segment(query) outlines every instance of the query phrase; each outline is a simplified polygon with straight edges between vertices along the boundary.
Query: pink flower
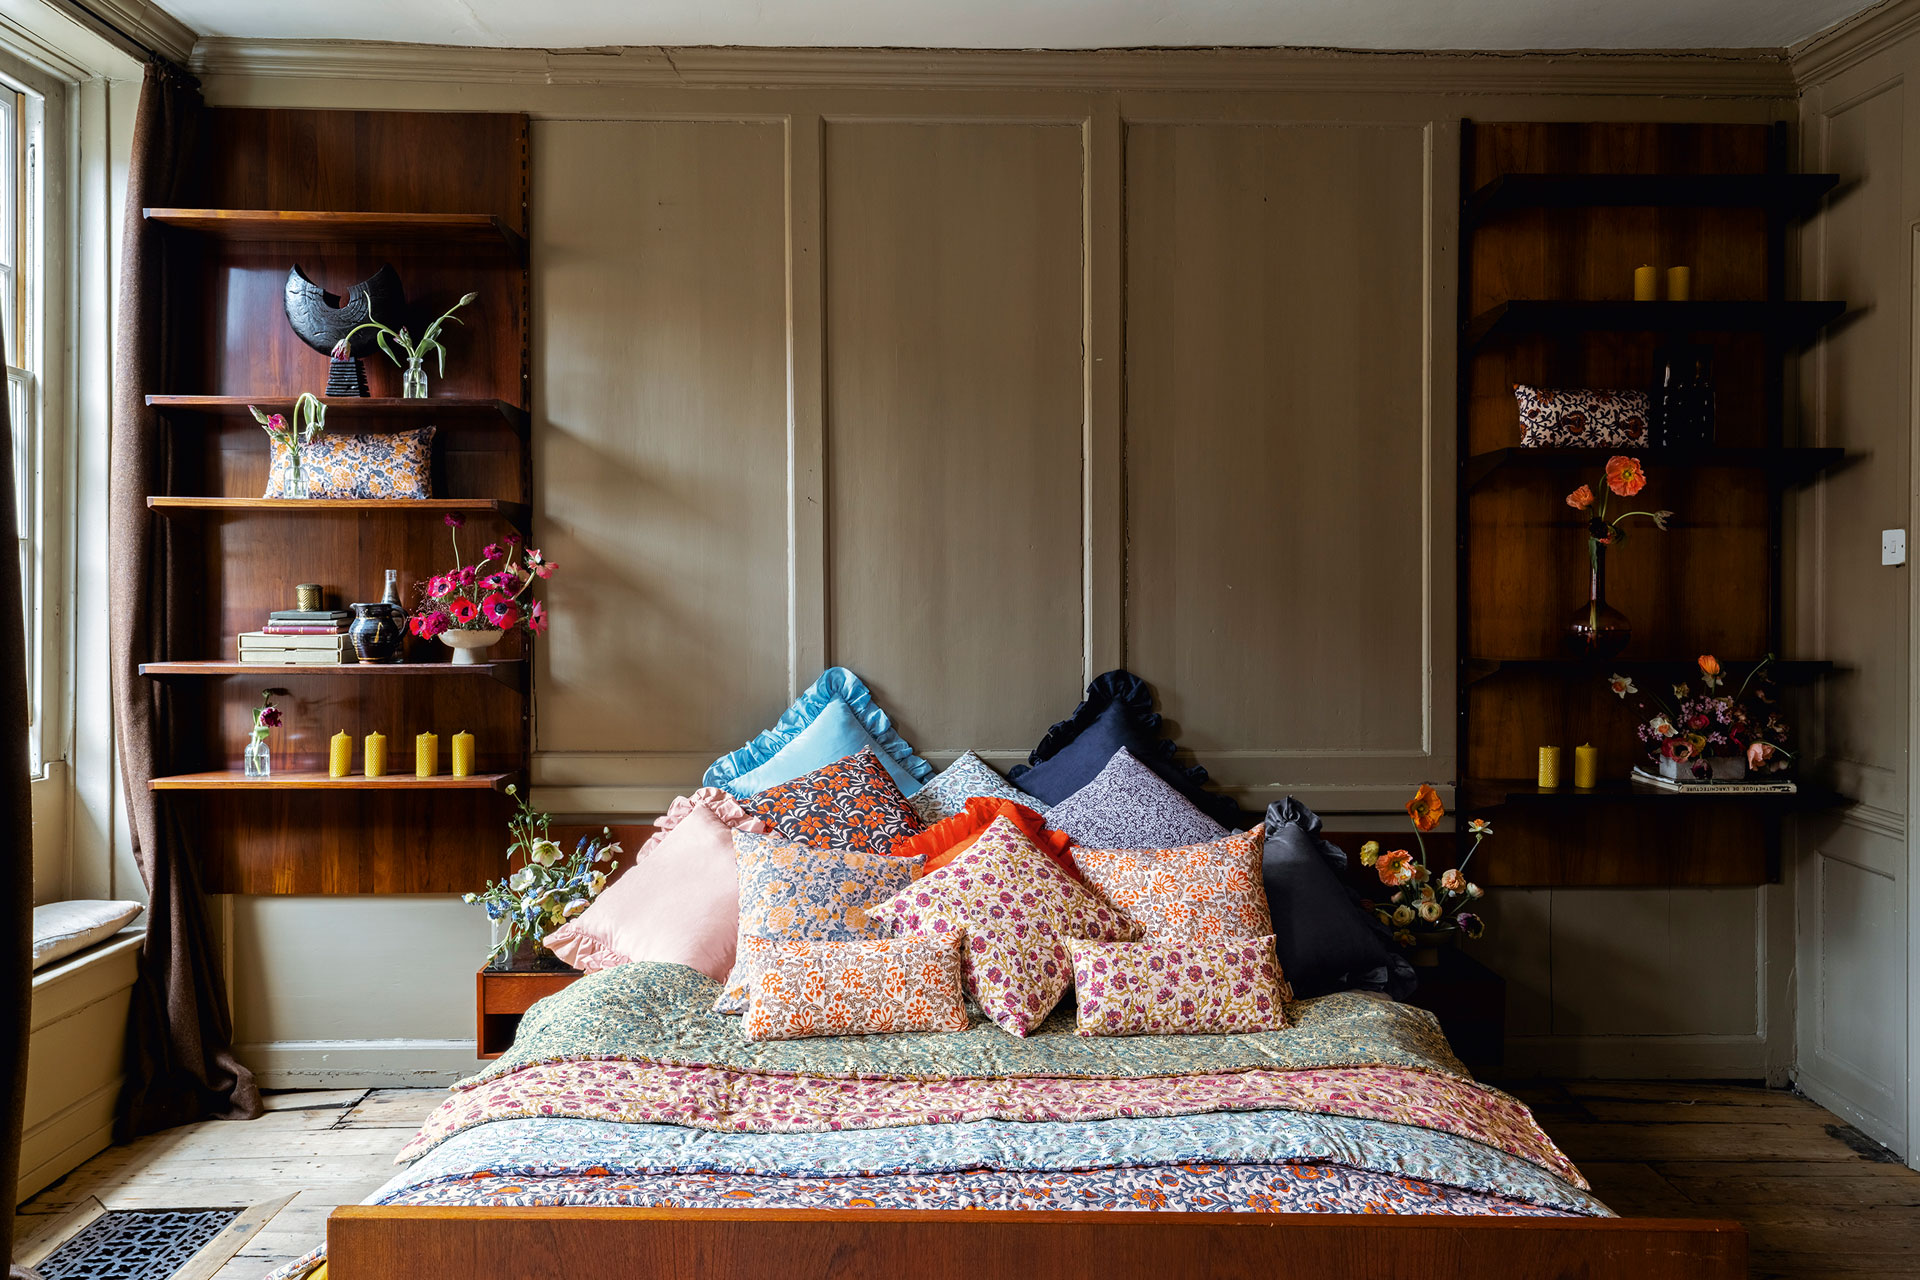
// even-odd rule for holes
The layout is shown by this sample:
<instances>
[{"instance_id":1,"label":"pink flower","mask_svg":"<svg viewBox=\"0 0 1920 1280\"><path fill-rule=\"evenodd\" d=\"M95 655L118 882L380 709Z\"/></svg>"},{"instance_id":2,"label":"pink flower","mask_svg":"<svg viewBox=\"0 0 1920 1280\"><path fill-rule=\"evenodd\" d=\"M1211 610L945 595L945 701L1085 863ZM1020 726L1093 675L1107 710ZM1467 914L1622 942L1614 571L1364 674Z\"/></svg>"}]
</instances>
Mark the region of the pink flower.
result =
<instances>
[{"instance_id":1,"label":"pink flower","mask_svg":"<svg viewBox=\"0 0 1920 1280\"><path fill-rule=\"evenodd\" d=\"M509 598L502 603L490 609L483 607L483 612L494 626L504 629L510 629L521 621L522 615L520 606Z\"/></svg>"},{"instance_id":2,"label":"pink flower","mask_svg":"<svg viewBox=\"0 0 1920 1280\"><path fill-rule=\"evenodd\" d=\"M424 633L424 626L426 619L426 615L417 614L408 619L408 628L411 634L421 637Z\"/></svg>"},{"instance_id":3,"label":"pink flower","mask_svg":"<svg viewBox=\"0 0 1920 1280\"><path fill-rule=\"evenodd\" d=\"M520 544L521 538L519 534L515 532L510 532L505 535L504 541L510 547L516 546Z\"/></svg>"},{"instance_id":4,"label":"pink flower","mask_svg":"<svg viewBox=\"0 0 1920 1280\"><path fill-rule=\"evenodd\" d=\"M463 599L456 599L451 604L448 611L455 623L463 625L473 622L478 615L479 609L471 600Z\"/></svg>"},{"instance_id":5,"label":"pink flower","mask_svg":"<svg viewBox=\"0 0 1920 1280\"><path fill-rule=\"evenodd\" d=\"M349 360L352 356L351 347L351 339L342 337L330 351L330 358L337 361Z\"/></svg>"},{"instance_id":6,"label":"pink flower","mask_svg":"<svg viewBox=\"0 0 1920 1280\"><path fill-rule=\"evenodd\" d=\"M1755 741L1748 746L1746 754L1749 769L1760 770L1774 754L1774 748L1768 743L1761 741Z\"/></svg>"},{"instance_id":7,"label":"pink flower","mask_svg":"<svg viewBox=\"0 0 1920 1280\"><path fill-rule=\"evenodd\" d=\"M269 432L284 433L290 430L286 419L283 414L275 413L270 416L266 425Z\"/></svg>"},{"instance_id":8,"label":"pink flower","mask_svg":"<svg viewBox=\"0 0 1920 1280\"><path fill-rule=\"evenodd\" d=\"M482 555L483 560L488 560L498 558L501 553L500 543L489 543L483 548Z\"/></svg>"},{"instance_id":9,"label":"pink flower","mask_svg":"<svg viewBox=\"0 0 1920 1280\"><path fill-rule=\"evenodd\" d=\"M457 512L449 512L444 517L444 522L447 527L456 529L464 526L465 520L464 515Z\"/></svg>"},{"instance_id":10,"label":"pink flower","mask_svg":"<svg viewBox=\"0 0 1920 1280\"><path fill-rule=\"evenodd\" d=\"M456 586L465 587L473 585L477 577L476 570L471 566L465 566L456 571L453 577Z\"/></svg>"},{"instance_id":11,"label":"pink flower","mask_svg":"<svg viewBox=\"0 0 1920 1280\"><path fill-rule=\"evenodd\" d=\"M533 601L530 606L526 621L528 630L536 634L542 634L547 630L548 622L547 616L543 606L539 601Z\"/></svg>"},{"instance_id":12,"label":"pink flower","mask_svg":"<svg viewBox=\"0 0 1920 1280\"><path fill-rule=\"evenodd\" d=\"M280 710L276 707L269 705L259 711L258 722L261 727L272 728L279 727L283 721Z\"/></svg>"},{"instance_id":13,"label":"pink flower","mask_svg":"<svg viewBox=\"0 0 1920 1280\"><path fill-rule=\"evenodd\" d=\"M437 575L430 579L427 588L427 595L435 597L446 594L450 585L446 575Z\"/></svg>"}]
</instances>

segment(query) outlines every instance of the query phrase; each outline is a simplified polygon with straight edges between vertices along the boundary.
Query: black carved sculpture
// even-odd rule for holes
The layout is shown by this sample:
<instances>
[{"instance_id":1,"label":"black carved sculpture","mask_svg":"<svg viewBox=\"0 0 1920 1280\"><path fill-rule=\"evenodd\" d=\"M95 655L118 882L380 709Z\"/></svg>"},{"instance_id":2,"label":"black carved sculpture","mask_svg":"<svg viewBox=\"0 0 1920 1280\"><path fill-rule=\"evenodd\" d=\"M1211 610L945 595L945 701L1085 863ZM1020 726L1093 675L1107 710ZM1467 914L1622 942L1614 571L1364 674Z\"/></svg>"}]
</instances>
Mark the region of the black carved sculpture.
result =
<instances>
[{"instance_id":1,"label":"black carved sculpture","mask_svg":"<svg viewBox=\"0 0 1920 1280\"><path fill-rule=\"evenodd\" d=\"M285 312L292 330L308 345L331 358L334 347L355 328L374 318L393 324L404 318L405 298L401 281L390 264L382 266L374 275L350 288L345 301L311 281L296 264L290 271L285 288ZM332 360L327 387L328 397L368 395L361 357L375 350L375 331L369 329L351 338L349 358Z\"/></svg>"}]
</instances>

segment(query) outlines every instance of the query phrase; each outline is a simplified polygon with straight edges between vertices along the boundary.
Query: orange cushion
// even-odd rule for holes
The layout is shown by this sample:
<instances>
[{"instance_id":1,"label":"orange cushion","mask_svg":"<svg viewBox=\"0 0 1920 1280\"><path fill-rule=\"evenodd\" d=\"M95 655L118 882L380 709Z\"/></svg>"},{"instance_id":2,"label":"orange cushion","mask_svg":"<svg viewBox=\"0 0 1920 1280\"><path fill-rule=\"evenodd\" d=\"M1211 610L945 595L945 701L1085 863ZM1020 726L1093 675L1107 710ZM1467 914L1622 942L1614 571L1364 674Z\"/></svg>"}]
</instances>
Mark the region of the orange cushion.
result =
<instances>
[{"instance_id":1,"label":"orange cushion","mask_svg":"<svg viewBox=\"0 0 1920 1280\"><path fill-rule=\"evenodd\" d=\"M925 859L915 873L916 879L947 864L971 847L988 825L998 817L1006 816L1021 833L1073 879L1081 878L1069 851L1073 842L1067 833L1046 828L1043 815L1031 808L1003 798L983 796L967 799L965 810L895 844L890 851L894 856L919 857Z\"/></svg>"}]
</instances>

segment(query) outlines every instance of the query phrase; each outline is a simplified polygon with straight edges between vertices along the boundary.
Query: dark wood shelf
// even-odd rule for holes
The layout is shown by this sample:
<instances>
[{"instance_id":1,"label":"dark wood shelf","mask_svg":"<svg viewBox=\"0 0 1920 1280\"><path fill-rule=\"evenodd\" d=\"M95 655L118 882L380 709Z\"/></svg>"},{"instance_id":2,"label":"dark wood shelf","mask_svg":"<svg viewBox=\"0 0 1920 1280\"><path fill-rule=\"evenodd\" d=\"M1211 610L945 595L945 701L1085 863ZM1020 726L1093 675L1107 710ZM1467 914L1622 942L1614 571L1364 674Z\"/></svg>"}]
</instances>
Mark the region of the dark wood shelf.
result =
<instances>
[{"instance_id":1,"label":"dark wood shelf","mask_svg":"<svg viewBox=\"0 0 1920 1280\"><path fill-rule=\"evenodd\" d=\"M1533 806L1641 803L1698 805L1728 803L1766 807L1782 811L1812 811L1837 807L1849 803L1834 791L1799 780L1797 793L1784 793L1690 795L1620 780L1608 780L1589 790L1568 785L1551 791L1538 787L1534 779L1522 778L1499 779L1466 778L1459 781L1459 810L1471 812L1510 806Z\"/></svg>"},{"instance_id":2,"label":"dark wood shelf","mask_svg":"<svg viewBox=\"0 0 1920 1280\"><path fill-rule=\"evenodd\" d=\"M1844 460L1846 450L1835 447L1698 447L1600 448L1543 448L1509 447L1471 455L1463 465L1463 479L1469 488L1476 487L1497 471L1507 467L1562 470L1600 468L1613 456L1627 452L1654 468L1726 468L1764 471L1786 486L1803 485Z\"/></svg>"},{"instance_id":3,"label":"dark wood shelf","mask_svg":"<svg viewBox=\"0 0 1920 1280\"><path fill-rule=\"evenodd\" d=\"M1692 681L1697 675L1697 657L1665 659L1617 658L1608 660L1564 658L1505 658L1473 656L1461 660L1462 675L1470 685L1503 673L1523 673L1583 677L1603 682L1611 673L1660 675ZM1767 667L1776 682L1784 684L1807 684L1831 674L1836 669L1830 660L1775 660ZM1760 659L1723 659L1723 667L1741 677Z\"/></svg>"},{"instance_id":4,"label":"dark wood shelf","mask_svg":"<svg viewBox=\"0 0 1920 1280\"><path fill-rule=\"evenodd\" d=\"M1625 207L1765 208L1789 217L1803 217L1814 211L1839 181L1839 174L1684 174L1512 173L1499 175L1471 192L1463 203L1467 221L1479 221L1513 210L1536 208Z\"/></svg>"},{"instance_id":5,"label":"dark wood shelf","mask_svg":"<svg viewBox=\"0 0 1920 1280\"><path fill-rule=\"evenodd\" d=\"M406 419L446 417L457 421L497 417L522 436L528 432L530 416L527 410L503 400L459 397L430 397L422 399L347 397L322 400L327 407L329 428L342 416L353 426L362 418L397 418ZM147 395L144 403L168 413L187 413L253 422L248 406L257 406L265 412L293 413L293 397L268 396L254 397L177 395Z\"/></svg>"},{"instance_id":6,"label":"dark wood shelf","mask_svg":"<svg viewBox=\"0 0 1920 1280\"><path fill-rule=\"evenodd\" d=\"M277 679L313 675L332 677L420 677L425 678L485 676L513 688L521 688L525 684L527 665L525 659L502 659L458 665L451 662L368 663L355 662L306 666L285 666L224 661L171 661L140 664L139 670L142 675L155 678L174 677L224 677L272 672Z\"/></svg>"},{"instance_id":7,"label":"dark wood shelf","mask_svg":"<svg viewBox=\"0 0 1920 1280\"><path fill-rule=\"evenodd\" d=\"M518 526L524 527L529 513L528 504L488 498L383 499L279 499L224 497L148 496L148 508L166 515L193 512L267 512L313 514L377 514L462 513L497 514Z\"/></svg>"},{"instance_id":8,"label":"dark wood shelf","mask_svg":"<svg viewBox=\"0 0 1920 1280\"><path fill-rule=\"evenodd\" d=\"M336 242L354 240L455 245L468 248L500 244L523 258L528 250L525 238L498 215L487 214L310 211L165 207L143 209L144 218L169 227L240 242L289 243Z\"/></svg>"},{"instance_id":9,"label":"dark wood shelf","mask_svg":"<svg viewBox=\"0 0 1920 1280\"><path fill-rule=\"evenodd\" d=\"M478 773L459 778L444 773L423 779L401 771L370 779L357 772L340 778L332 778L324 771L294 771L277 773L267 778L248 778L239 770L183 774L151 779L150 788L155 791L331 790L481 790L500 791L521 776L518 772Z\"/></svg>"},{"instance_id":10,"label":"dark wood shelf","mask_svg":"<svg viewBox=\"0 0 1920 1280\"><path fill-rule=\"evenodd\" d=\"M1840 301L1648 301L1507 300L1474 316L1465 326L1464 345L1469 349L1495 339L1522 334L1563 334L1591 331L1671 333L1762 333L1793 346L1806 343L1845 312L1846 304Z\"/></svg>"}]
</instances>

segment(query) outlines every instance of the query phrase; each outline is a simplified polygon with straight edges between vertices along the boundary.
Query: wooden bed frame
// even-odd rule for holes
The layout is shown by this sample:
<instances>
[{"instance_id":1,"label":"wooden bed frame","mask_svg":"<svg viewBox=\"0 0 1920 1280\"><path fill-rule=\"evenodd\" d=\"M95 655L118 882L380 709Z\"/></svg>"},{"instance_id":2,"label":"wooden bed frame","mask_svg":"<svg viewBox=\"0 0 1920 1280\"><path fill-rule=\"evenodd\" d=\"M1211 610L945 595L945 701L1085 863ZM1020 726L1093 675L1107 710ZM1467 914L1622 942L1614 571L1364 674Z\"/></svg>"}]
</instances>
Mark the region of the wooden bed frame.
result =
<instances>
[{"instance_id":1,"label":"wooden bed frame","mask_svg":"<svg viewBox=\"0 0 1920 1280\"><path fill-rule=\"evenodd\" d=\"M450 1207L349 1206L335 1210L328 1222L329 1280L755 1280L775 1276L797 1280L1171 1280L1236 1277L1252 1280L1489 1280L1490 1276L1530 1280L1743 1280L1747 1273L1747 1233L1738 1223L1705 1220L1037 1211L945 1211Z\"/></svg>"}]
</instances>

